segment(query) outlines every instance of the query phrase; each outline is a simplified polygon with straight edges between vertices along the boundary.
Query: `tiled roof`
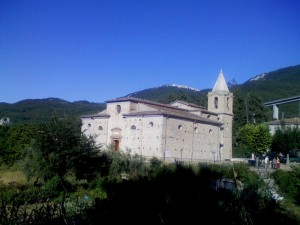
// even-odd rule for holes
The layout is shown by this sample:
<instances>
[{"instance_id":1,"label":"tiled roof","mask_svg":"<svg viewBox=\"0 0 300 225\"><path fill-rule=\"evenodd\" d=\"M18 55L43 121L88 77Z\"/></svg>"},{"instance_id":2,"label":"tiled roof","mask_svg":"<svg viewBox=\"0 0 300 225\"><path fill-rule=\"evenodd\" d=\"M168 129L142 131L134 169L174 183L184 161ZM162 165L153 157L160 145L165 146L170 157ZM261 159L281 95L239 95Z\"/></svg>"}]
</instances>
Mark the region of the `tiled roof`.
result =
<instances>
[{"instance_id":1,"label":"tiled roof","mask_svg":"<svg viewBox=\"0 0 300 225\"><path fill-rule=\"evenodd\" d=\"M84 118L99 117L110 117L110 115L105 113L100 113L98 114L84 115L80 116L80 118Z\"/></svg>"},{"instance_id":2,"label":"tiled roof","mask_svg":"<svg viewBox=\"0 0 300 225\"><path fill-rule=\"evenodd\" d=\"M153 106L161 106L167 108L179 109L183 111L189 111L186 109L178 108L178 107L167 104L160 103L148 100L142 99L131 97L125 97L123 98L119 98L106 101L107 103L116 102L120 102L129 101L138 103L142 103Z\"/></svg>"},{"instance_id":3,"label":"tiled roof","mask_svg":"<svg viewBox=\"0 0 300 225\"><path fill-rule=\"evenodd\" d=\"M196 104L187 102L182 100L177 100L171 103L172 104L178 102L179 103L189 106L202 109L206 109L204 107Z\"/></svg>"},{"instance_id":4,"label":"tiled roof","mask_svg":"<svg viewBox=\"0 0 300 225\"><path fill-rule=\"evenodd\" d=\"M120 98L106 101L107 103L131 101L132 102L144 104L154 109L153 111L146 111L132 112L124 114L122 115L125 117L135 116L156 115L160 115L174 117L184 119L191 120L199 122L213 124L219 126L223 125L222 124L221 122L212 120L195 114L189 112L189 110L169 105L169 104L158 103L153 101L142 99L135 98L131 97L126 97L124 98ZM98 114L87 116L83 116L80 118L101 117L109 117L109 115L105 113L103 114ZM201 110L207 112L205 113L210 113L210 112L206 110ZM211 114L215 114L212 111Z\"/></svg>"}]
</instances>

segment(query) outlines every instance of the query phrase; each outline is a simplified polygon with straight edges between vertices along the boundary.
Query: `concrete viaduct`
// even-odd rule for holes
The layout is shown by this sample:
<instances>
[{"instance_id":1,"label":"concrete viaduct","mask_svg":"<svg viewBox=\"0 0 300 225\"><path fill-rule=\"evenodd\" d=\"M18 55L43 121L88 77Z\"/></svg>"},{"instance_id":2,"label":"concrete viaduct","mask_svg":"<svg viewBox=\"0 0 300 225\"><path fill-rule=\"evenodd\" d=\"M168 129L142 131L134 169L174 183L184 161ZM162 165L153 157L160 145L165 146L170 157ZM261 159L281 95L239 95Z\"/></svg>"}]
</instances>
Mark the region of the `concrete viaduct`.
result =
<instances>
[{"instance_id":1,"label":"concrete viaduct","mask_svg":"<svg viewBox=\"0 0 300 225\"><path fill-rule=\"evenodd\" d=\"M294 102L299 102L299 115L300 113L300 96L296 96L292 97L276 100L263 103L263 105L267 107L272 106L273 108L273 119L277 119L278 121L279 117L279 114L278 105L283 104ZM300 118L300 115L299 116Z\"/></svg>"}]
</instances>

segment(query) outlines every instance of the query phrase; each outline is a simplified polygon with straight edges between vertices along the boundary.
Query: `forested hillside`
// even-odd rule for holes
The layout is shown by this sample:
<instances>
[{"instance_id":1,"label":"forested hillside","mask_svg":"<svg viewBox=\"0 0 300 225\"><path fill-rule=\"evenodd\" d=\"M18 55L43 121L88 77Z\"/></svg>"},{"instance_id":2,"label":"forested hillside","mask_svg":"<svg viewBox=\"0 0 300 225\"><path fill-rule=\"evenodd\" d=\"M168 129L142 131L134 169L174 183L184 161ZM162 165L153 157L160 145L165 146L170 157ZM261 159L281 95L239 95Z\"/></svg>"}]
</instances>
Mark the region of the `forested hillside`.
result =
<instances>
[{"instance_id":1,"label":"forested hillside","mask_svg":"<svg viewBox=\"0 0 300 225\"><path fill-rule=\"evenodd\" d=\"M12 104L4 103L0 103L0 118L8 117L12 123L40 123L48 121L52 119L54 115L58 117L62 117L67 116L73 118L77 118L84 114L90 114L99 112L105 108L105 103L94 103L86 101L82 101L70 102L60 99L56 98L47 98L45 99L29 99L25 100Z\"/></svg>"}]
</instances>

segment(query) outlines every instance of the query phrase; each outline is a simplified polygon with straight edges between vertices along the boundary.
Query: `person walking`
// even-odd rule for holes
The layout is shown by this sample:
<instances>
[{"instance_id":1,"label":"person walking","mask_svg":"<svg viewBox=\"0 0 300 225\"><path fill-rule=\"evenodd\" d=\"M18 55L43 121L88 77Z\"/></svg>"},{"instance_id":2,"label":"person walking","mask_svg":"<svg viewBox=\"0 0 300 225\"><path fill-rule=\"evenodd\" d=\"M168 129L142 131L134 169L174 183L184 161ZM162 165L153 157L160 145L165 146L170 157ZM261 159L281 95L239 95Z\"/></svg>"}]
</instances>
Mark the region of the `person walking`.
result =
<instances>
[{"instance_id":1,"label":"person walking","mask_svg":"<svg viewBox=\"0 0 300 225\"><path fill-rule=\"evenodd\" d=\"M268 167L269 161L269 157L267 155L265 158L265 169L269 168Z\"/></svg>"},{"instance_id":2,"label":"person walking","mask_svg":"<svg viewBox=\"0 0 300 225\"><path fill-rule=\"evenodd\" d=\"M274 157L272 161L272 168L275 169L276 169L276 157Z\"/></svg>"},{"instance_id":3,"label":"person walking","mask_svg":"<svg viewBox=\"0 0 300 225\"><path fill-rule=\"evenodd\" d=\"M276 169L280 169L280 160L278 156L276 159Z\"/></svg>"}]
</instances>

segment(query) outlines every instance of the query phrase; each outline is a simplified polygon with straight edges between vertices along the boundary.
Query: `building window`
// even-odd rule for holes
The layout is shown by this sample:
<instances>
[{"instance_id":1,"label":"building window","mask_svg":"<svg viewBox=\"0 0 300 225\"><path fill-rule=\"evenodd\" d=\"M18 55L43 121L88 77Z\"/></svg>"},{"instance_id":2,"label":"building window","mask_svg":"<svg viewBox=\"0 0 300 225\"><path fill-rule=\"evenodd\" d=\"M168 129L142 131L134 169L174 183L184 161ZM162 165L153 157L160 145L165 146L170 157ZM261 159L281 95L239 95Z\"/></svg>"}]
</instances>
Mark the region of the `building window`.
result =
<instances>
[{"instance_id":1,"label":"building window","mask_svg":"<svg viewBox=\"0 0 300 225\"><path fill-rule=\"evenodd\" d=\"M118 105L116 107L116 112L119 113L121 112L121 107L122 106Z\"/></svg>"},{"instance_id":2,"label":"building window","mask_svg":"<svg viewBox=\"0 0 300 225\"><path fill-rule=\"evenodd\" d=\"M150 122L149 125L151 127L153 127L154 123L153 125L153 122Z\"/></svg>"},{"instance_id":3,"label":"building window","mask_svg":"<svg viewBox=\"0 0 300 225\"><path fill-rule=\"evenodd\" d=\"M132 125L131 128L131 130L136 130L136 126L134 125Z\"/></svg>"},{"instance_id":4,"label":"building window","mask_svg":"<svg viewBox=\"0 0 300 225\"><path fill-rule=\"evenodd\" d=\"M213 132L211 128L209 131L209 135L210 133L212 136Z\"/></svg>"},{"instance_id":5,"label":"building window","mask_svg":"<svg viewBox=\"0 0 300 225\"><path fill-rule=\"evenodd\" d=\"M229 97L227 97L227 109L229 109Z\"/></svg>"},{"instance_id":6,"label":"building window","mask_svg":"<svg viewBox=\"0 0 300 225\"><path fill-rule=\"evenodd\" d=\"M182 129L182 125L178 125L178 129L181 130Z\"/></svg>"},{"instance_id":7,"label":"building window","mask_svg":"<svg viewBox=\"0 0 300 225\"><path fill-rule=\"evenodd\" d=\"M218 107L218 97L215 97L214 100L214 105L217 110Z\"/></svg>"},{"instance_id":8,"label":"building window","mask_svg":"<svg viewBox=\"0 0 300 225\"><path fill-rule=\"evenodd\" d=\"M88 127L91 127L91 124L89 122Z\"/></svg>"},{"instance_id":9,"label":"building window","mask_svg":"<svg viewBox=\"0 0 300 225\"><path fill-rule=\"evenodd\" d=\"M98 130L103 130L103 128L104 127L100 126L99 125Z\"/></svg>"},{"instance_id":10,"label":"building window","mask_svg":"<svg viewBox=\"0 0 300 225\"><path fill-rule=\"evenodd\" d=\"M198 131L198 128L196 127L195 126L194 130L197 134Z\"/></svg>"}]
</instances>

